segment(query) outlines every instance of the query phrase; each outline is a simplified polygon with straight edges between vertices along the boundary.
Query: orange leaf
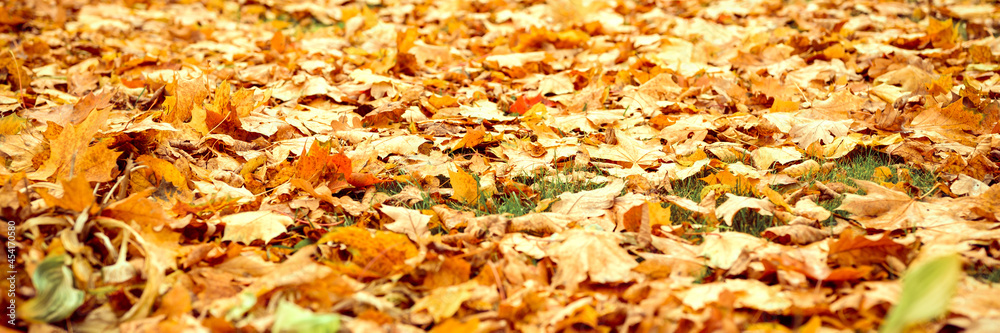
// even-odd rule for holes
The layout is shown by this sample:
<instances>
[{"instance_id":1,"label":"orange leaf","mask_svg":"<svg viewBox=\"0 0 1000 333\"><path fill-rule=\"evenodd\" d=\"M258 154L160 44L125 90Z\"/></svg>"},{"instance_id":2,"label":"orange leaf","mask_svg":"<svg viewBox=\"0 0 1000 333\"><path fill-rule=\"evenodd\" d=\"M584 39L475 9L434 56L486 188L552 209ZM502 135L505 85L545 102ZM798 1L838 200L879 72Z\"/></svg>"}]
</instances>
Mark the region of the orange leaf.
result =
<instances>
[{"instance_id":1,"label":"orange leaf","mask_svg":"<svg viewBox=\"0 0 1000 333\"><path fill-rule=\"evenodd\" d=\"M886 262L887 257L892 256L905 261L910 251L909 246L895 242L888 231L881 235L856 235L852 229L848 228L841 233L839 238L829 243L829 262L838 266L852 266L856 267L868 265L879 265Z\"/></svg>"},{"instance_id":2,"label":"orange leaf","mask_svg":"<svg viewBox=\"0 0 1000 333\"><path fill-rule=\"evenodd\" d=\"M481 125L469 130L468 130L464 137L456 143L452 150L456 150L462 148L473 148L477 145L483 142L486 135L485 128Z\"/></svg>"},{"instance_id":3,"label":"orange leaf","mask_svg":"<svg viewBox=\"0 0 1000 333\"><path fill-rule=\"evenodd\" d=\"M318 174L325 169L330 153L329 149L321 147L319 142L314 140L308 150L303 152L296 163L296 172L294 177L306 179L310 181L314 181Z\"/></svg>"},{"instance_id":4,"label":"orange leaf","mask_svg":"<svg viewBox=\"0 0 1000 333\"><path fill-rule=\"evenodd\" d=\"M320 238L317 243L333 242L342 244L351 250L352 255L350 262L355 264L354 268L348 267L341 268L356 276L372 276L376 277L408 272L413 269L404 262L419 254L415 245L405 235L393 232L381 231L372 232L366 229L351 226L335 228Z\"/></svg>"},{"instance_id":5,"label":"orange leaf","mask_svg":"<svg viewBox=\"0 0 1000 333\"><path fill-rule=\"evenodd\" d=\"M65 180L61 181L63 188L63 194L61 198L57 198L48 193L48 191L40 191L38 192L49 206L64 208L76 212L82 212L89 207L93 210L97 208L93 206L95 201L95 197L88 181L80 175L68 181Z\"/></svg>"},{"instance_id":6,"label":"orange leaf","mask_svg":"<svg viewBox=\"0 0 1000 333\"><path fill-rule=\"evenodd\" d=\"M112 142L109 140L103 140L98 143L89 147L79 156L75 162L74 170L84 176L88 181L101 182L107 182L113 180L112 171L117 169L117 159L123 153L118 151L107 148Z\"/></svg>"},{"instance_id":7,"label":"orange leaf","mask_svg":"<svg viewBox=\"0 0 1000 333\"><path fill-rule=\"evenodd\" d=\"M170 162L148 155L142 155L135 160L139 164L147 166L155 175L163 180L168 182L176 188L180 190L185 197L190 193L190 191L187 185L187 177L183 174Z\"/></svg>"},{"instance_id":8,"label":"orange leaf","mask_svg":"<svg viewBox=\"0 0 1000 333\"><path fill-rule=\"evenodd\" d=\"M49 158L34 172L28 174L29 179L40 180L47 179L58 171L58 178L68 178L70 174L82 172L77 166L83 154L80 152L85 152L96 134L107 121L112 107L107 107L102 109L95 110L88 115L85 120L78 125L67 125L55 138L50 141L50 151Z\"/></svg>"},{"instance_id":9,"label":"orange leaf","mask_svg":"<svg viewBox=\"0 0 1000 333\"><path fill-rule=\"evenodd\" d=\"M774 190L769 187L764 186L761 190L762 194L763 194L767 197L769 201L775 205L783 208L787 211L792 211L792 209L785 200L781 194Z\"/></svg>"},{"instance_id":10,"label":"orange leaf","mask_svg":"<svg viewBox=\"0 0 1000 333\"><path fill-rule=\"evenodd\" d=\"M669 226L672 224L671 217L671 210L670 206L662 207L660 203L652 203L649 205L650 225L653 227L660 225Z\"/></svg>"},{"instance_id":11,"label":"orange leaf","mask_svg":"<svg viewBox=\"0 0 1000 333\"><path fill-rule=\"evenodd\" d=\"M279 31L275 32L270 41L270 45L271 49L278 53L284 53L286 46L286 40L280 29Z\"/></svg>"},{"instance_id":12,"label":"orange leaf","mask_svg":"<svg viewBox=\"0 0 1000 333\"><path fill-rule=\"evenodd\" d=\"M148 188L133 194L123 200L112 203L102 212L102 215L112 217L122 221L134 221L145 226L159 226L169 222L169 216L165 213L160 205L148 198L156 190L153 188Z\"/></svg>"},{"instance_id":13,"label":"orange leaf","mask_svg":"<svg viewBox=\"0 0 1000 333\"><path fill-rule=\"evenodd\" d=\"M414 27L409 27L405 32L401 34L397 34L397 49L400 54L409 52L409 51L414 45L415 41L420 37L418 37L419 31Z\"/></svg>"},{"instance_id":14,"label":"orange leaf","mask_svg":"<svg viewBox=\"0 0 1000 333\"><path fill-rule=\"evenodd\" d=\"M345 179L352 173L352 162L349 157L342 153L332 155L327 158L327 168L332 172L338 174L343 174Z\"/></svg>"},{"instance_id":15,"label":"orange leaf","mask_svg":"<svg viewBox=\"0 0 1000 333\"><path fill-rule=\"evenodd\" d=\"M799 106L800 106L798 102L782 100L775 100L770 109L770 112L774 113L779 112L793 112L799 110Z\"/></svg>"},{"instance_id":16,"label":"orange leaf","mask_svg":"<svg viewBox=\"0 0 1000 333\"><path fill-rule=\"evenodd\" d=\"M469 281L470 278L471 266L468 262L459 257L447 257L442 263L438 271L431 273L424 281L424 287L431 289L456 285Z\"/></svg>"},{"instance_id":17,"label":"orange leaf","mask_svg":"<svg viewBox=\"0 0 1000 333\"><path fill-rule=\"evenodd\" d=\"M458 99L452 96L448 95L438 96L439 95L434 95L428 98L428 102L432 105L437 108L450 107L458 106Z\"/></svg>"},{"instance_id":18,"label":"orange leaf","mask_svg":"<svg viewBox=\"0 0 1000 333\"><path fill-rule=\"evenodd\" d=\"M366 187L380 183L385 182L385 180L379 178L371 174L367 173L353 173L347 178L347 182L351 185L357 188L361 188Z\"/></svg>"},{"instance_id":19,"label":"orange leaf","mask_svg":"<svg viewBox=\"0 0 1000 333\"><path fill-rule=\"evenodd\" d=\"M476 332L480 326L479 318L473 316L472 319L464 322L455 318L448 318L443 322L433 327L430 331L432 333L455 333Z\"/></svg>"}]
</instances>

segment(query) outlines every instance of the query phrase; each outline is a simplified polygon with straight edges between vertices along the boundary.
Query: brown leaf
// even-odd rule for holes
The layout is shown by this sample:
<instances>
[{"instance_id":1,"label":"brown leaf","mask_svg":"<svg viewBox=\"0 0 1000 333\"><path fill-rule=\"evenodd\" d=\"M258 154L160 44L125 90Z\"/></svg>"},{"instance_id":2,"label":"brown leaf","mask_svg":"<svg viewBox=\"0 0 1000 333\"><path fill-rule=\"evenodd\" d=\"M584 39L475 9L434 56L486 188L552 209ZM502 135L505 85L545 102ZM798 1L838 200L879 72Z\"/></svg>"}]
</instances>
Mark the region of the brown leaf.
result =
<instances>
[{"instance_id":1,"label":"brown leaf","mask_svg":"<svg viewBox=\"0 0 1000 333\"><path fill-rule=\"evenodd\" d=\"M787 244L804 245L825 239L828 235L828 233L808 225L796 224L784 226L776 226L765 229L761 235L767 239L780 244Z\"/></svg>"}]
</instances>

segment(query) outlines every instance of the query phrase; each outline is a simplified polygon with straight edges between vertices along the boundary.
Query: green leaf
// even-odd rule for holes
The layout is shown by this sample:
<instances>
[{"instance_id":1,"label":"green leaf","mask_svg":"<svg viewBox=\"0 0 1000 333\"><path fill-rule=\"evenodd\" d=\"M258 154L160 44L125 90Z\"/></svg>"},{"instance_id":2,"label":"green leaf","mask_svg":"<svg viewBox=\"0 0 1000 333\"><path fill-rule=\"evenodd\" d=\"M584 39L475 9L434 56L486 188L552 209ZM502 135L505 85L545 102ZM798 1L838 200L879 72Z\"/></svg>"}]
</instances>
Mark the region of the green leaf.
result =
<instances>
[{"instance_id":1,"label":"green leaf","mask_svg":"<svg viewBox=\"0 0 1000 333\"><path fill-rule=\"evenodd\" d=\"M225 316L226 321L236 321L244 317L249 310L257 303L257 298L255 294L251 292L243 292L237 295L238 303L228 310Z\"/></svg>"},{"instance_id":2,"label":"green leaf","mask_svg":"<svg viewBox=\"0 0 1000 333\"><path fill-rule=\"evenodd\" d=\"M72 272L67 266L67 256L63 255L48 256L37 267L32 277L32 281L37 291L36 297L25 302L25 318L32 321L49 323L62 320L68 317L83 303L85 296L83 291L74 288Z\"/></svg>"},{"instance_id":3,"label":"green leaf","mask_svg":"<svg viewBox=\"0 0 1000 333\"><path fill-rule=\"evenodd\" d=\"M962 276L961 259L956 253L931 259L923 262L910 268L903 278L903 287L901 296L897 303L890 311L884 325L880 328L880 332L887 333L902 332L907 326L936 318L946 313L952 297L956 291L958 282Z\"/></svg>"},{"instance_id":4,"label":"green leaf","mask_svg":"<svg viewBox=\"0 0 1000 333\"><path fill-rule=\"evenodd\" d=\"M292 332L315 333L337 332L340 327L340 317L336 314L318 314L288 301L282 300L279 304L274 314L275 320L271 328L271 332Z\"/></svg>"}]
</instances>

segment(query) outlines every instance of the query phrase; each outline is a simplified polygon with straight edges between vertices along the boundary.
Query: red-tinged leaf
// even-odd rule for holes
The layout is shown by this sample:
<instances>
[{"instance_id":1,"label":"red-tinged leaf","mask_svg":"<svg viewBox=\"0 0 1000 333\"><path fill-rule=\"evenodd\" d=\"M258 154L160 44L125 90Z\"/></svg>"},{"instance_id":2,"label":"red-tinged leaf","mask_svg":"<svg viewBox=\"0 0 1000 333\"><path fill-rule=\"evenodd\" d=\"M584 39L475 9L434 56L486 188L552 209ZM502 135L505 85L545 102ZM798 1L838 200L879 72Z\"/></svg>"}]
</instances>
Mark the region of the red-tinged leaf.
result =
<instances>
[{"instance_id":1,"label":"red-tinged leaf","mask_svg":"<svg viewBox=\"0 0 1000 333\"><path fill-rule=\"evenodd\" d=\"M314 140L309 149L303 152L297 161L295 177L312 180L322 171L326 168L330 154L329 149L321 147L319 142Z\"/></svg>"},{"instance_id":2,"label":"red-tinged leaf","mask_svg":"<svg viewBox=\"0 0 1000 333\"><path fill-rule=\"evenodd\" d=\"M352 162L349 157L342 153L337 153L339 154L334 154L328 157L327 162L327 167L329 171L335 173L339 174L343 174L345 179L352 173Z\"/></svg>"},{"instance_id":3,"label":"red-tinged leaf","mask_svg":"<svg viewBox=\"0 0 1000 333\"><path fill-rule=\"evenodd\" d=\"M137 79L128 79L122 78L121 81L123 86L133 89L138 88L144 87L146 83L145 79L141 78Z\"/></svg>"},{"instance_id":4,"label":"red-tinged leaf","mask_svg":"<svg viewBox=\"0 0 1000 333\"><path fill-rule=\"evenodd\" d=\"M524 115L530 108L536 104L541 103L547 106L553 107L557 104L547 99L546 99L540 95L536 95L535 97L531 97L523 96L519 97L511 106L509 110L510 113L515 113L520 115Z\"/></svg>"}]
</instances>

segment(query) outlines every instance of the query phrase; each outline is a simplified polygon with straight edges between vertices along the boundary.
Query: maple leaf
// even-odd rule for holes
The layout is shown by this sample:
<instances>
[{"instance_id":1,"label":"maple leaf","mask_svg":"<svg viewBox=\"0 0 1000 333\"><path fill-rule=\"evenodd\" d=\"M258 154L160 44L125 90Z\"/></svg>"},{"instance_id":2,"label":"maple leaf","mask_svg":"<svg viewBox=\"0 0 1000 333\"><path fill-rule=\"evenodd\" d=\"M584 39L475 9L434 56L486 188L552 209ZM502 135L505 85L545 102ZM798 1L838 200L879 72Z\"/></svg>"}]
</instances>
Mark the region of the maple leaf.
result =
<instances>
[{"instance_id":1,"label":"maple leaf","mask_svg":"<svg viewBox=\"0 0 1000 333\"><path fill-rule=\"evenodd\" d=\"M570 291L574 290L578 284L589 278L591 282L602 283L627 282L633 279L631 269L639 265L624 249L620 247L614 235L590 232L574 229L565 234L565 239L558 245L547 249L546 253L559 265L553 280L553 284L566 287Z\"/></svg>"},{"instance_id":2,"label":"maple leaf","mask_svg":"<svg viewBox=\"0 0 1000 333\"><path fill-rule=\"evenodd\" d=\"M473 148L483 142L487 134L485 129L481 125L473 129L468 130L465 136L460 140L456 143L452 150L456 150L462 148Z\"/></svg>"},{"instance_id":3,"label":"maple leaf","mask_svg":"<svg viewBox=\"0 0 1000 333\"><path fill-rule=\"evenodd\" d=\"M431 216L422 214L420 211L399 207L387 206L382 206L380 210L394 221L383 226L387 229L399 233L406 234L412 241L419 242L424 237L429 234L428 224L431 220Z\"/></svg>"},{"instance_id":4,"label":"maple leaf","mask_svg":"<svg viewBox=\"0 0 1000 333\"><path fill-rule=\"evenodd\" d=\"M125 221L132 221L144 226L160 226L170 221L169 217L160 205L148 198L154 192L155 188L149 188L142 191L137 192L122 200L111 203L102 211L102 215Z\"/></svg>"},{"instance_id":5,"label":"maple leaf","mask_svg":"<svg viewBox=\"0 0 1000 333\"><path fill-rule=\"evenodd\" d=\"M826 120L814 120L806 122L801 122L794 125L789 133L798 144L800 148L807 149L813 142L828 143L832 142L834 138L847 135L849 131L849 127L853 121L849 120L832 121Z\"/></svg>"},{"instance_id":6,"label":"maple leaf","mask_svg":"<svg viewBox=\"0 0 1000 333\"><path fill-rule=\"evenodd\" d=\"M785 293L776 286L769 286L758 280L728 279L722 282L696 285L686 291L682 297L682 303L695 309L702 309L709 305L721 302L722 293L729 292L736 294L735 305L742 307L751 308L764 311L779 311L791 307L793 303Z\"/></svg>"},{"instance_id":7,"label":"maple leaf","mask_svg":"<svg viewBox=\"0 0 1000 333\"><path fill-rule=\"evenodd\" d=\"M49 158L35 171L28 174L29 179L43 180L53 175L63 178L67 178L74 173L84 173L89 180L96 181L110 181L110 173L114 165L115 160L120 153L108 149L108 143L100 144L92 146L89 144L107 120L112 107L108 106L101 109L87 111L88 115L79 125L67 125L54 139L50 139L50 149Z\"/></svg>"},{"instance_id":8,"label":"maple leaf","mask_svg":"<svg viewBox=\"0 0 1000 333\"><path fill-rule=\"evenodd\" d=\"M707 266L723 269L728 269L732 267L741 256L745 256L747 252L753 252L766 245L766 240L742 233L734 232L723 232L721 233L706 235L699 254L708 258Z\"/></svg>"},{"instance_id":9,"label":"maple leaf","mask_svg":"<svg viewBox=\"0 0 1000 333\"><path fill-rule=\"evenodd\" d=\"M627 163L625 166L629 168L635 166L645 168L657 166L660 159L666 157L666 154L656 147L658 145L648 145L627 135L620 131L615 130L615 136L617 140L617 144L613 145L602 145L598 148L589 152L591 157Z\"/></svg>"},{"instance_id":10,"label":"maple leaf","mask_svg":"<svg viewBox=\"0 0 1000 333\"><path fill-rule=\"evenodd\" d=\"M998 210L996 150L1000 147L997 59L990 29L996 3L936 2L931 16L916 2L838 2L838 6L792 1L678 3L660 8L644 2L558 1L445 1L426 4L404 0L394 6L332 5L311 1L244 6L235 17L218 2L136 6L131 1L71 4L13 1L0 12L0 28L16 40L0 58L0 128L0 211L16 225L14 243L33 254L14 256L19 279L32 279L33 288L17 288L15 298L26 300L25 314L58 330L88 326L114 312L118 327L165 331L226 331L310 329L471 331L484 330L546 331L635 329L649 331L786 329L775 318L804 315L796 330L874 330L892 306L895 314L885 327L916 321L971 330L987 328L998 289L976 273L959 282L949 314L912 312L898 302L906 266L943 253L958 253L970 271L995 271ZM743 208L775 218L759 235L713 231L720 218L732 226ZM859 166L858 149L894 157L848 188L844 176ZM923 274L931 284L956 277L962 265L949 258L943 275ZM820 205L842 196L838 226L823 226L834 214ZM551 179L593 189L561 194ZM84 281L99 269L98 285ZM13 330L30 330L30 324L18 321ZM794 28L766 23L794 21Z\"/></svg>"},{"instance_id":11,"label":"maple leaf","mask_svg":"<svg viewBox=\"0 0 1000 333\"><path fill-rule=\"evenodd\" d=\"M627 94L629 101L625 108L642 110L644 114L650 114L659 109L657 102L669 99L678 95L682 92L682 88L674 82L670 74L664 73L658 75Z\"/></svg>"},{"instance_id":12,"label":"maple leaf","mask_svg":"<svg viewBox=\"0 0 1000 333\"><path fill-rule=\"evenodd\" d=\"M572 193L559 194L559 200L551 205L551 211L557 213L569 215L574 215L586 217L591 217L603 215L614 203L614 198L618 197L624 188L624 183L620 180L616 180L599 189Z\"/></svg>"},{"instance_id":13,"label":"maple leaf","mask_svg":"<svg viewBox=\"0 0 1000 333\"><path fill-rule=\"evenodd\" d=\"M937 103L929 103L930 105L912 119L911 124L916 130L923 131L931 131L959 141L966 141L970 139L970 135L965 132L980 132L984 130L983 126L990 126L987 124L983 124L984 115L974 109L966 107L962 100L958 100L944 107L939 107Z\"/></svg>"},{"instance_id":14,"label":"maple leaf","mask_svg":"<svg viewBox=\"0 0 1000 333\"><path fill-rule=\"evenodd\" d=\"M956 212L943 205L919 201L902 192L892 190L871 182L860 180L854 180L859 187L865 191L866 195L845 194L845 198L837 209L846 211L852 214L852 218L856 220L866 228L884 230L902 229L917 227L939 227L957 221Z\"/></svg>"},{"instance_id":15,"label":"maple leaf","mask_svg":"<svg viewBox=\"0 0 1000 333\"><path fill-rule=\"evenodd\" d=\"M434 289L430 294L416 302L413 306L412 311L417 314L424 312L428 313L433 319L434 322L440 322L447 318L453 317L461 307L462 303L473 297L473 292L479 285L473 281L458 285Z\"/></svg>"},{"instance_id":16,"label":"maple leaf","mask_svg":"<svg viewBox=\"0 0 1000 333\"><path fill-rule=\"evenodd\" d=\"M783 164L789 163L800 159L804 156L794 147L785 146L785 147L776 148L770 147L762 147L756 150L755 149L751 155L754 162L754 165L761 169L769 168L776 162Z\"/></svg>"},{"instance_id":17,"label":"maple leaf","mask_svg":"<svg viewBox=\"0 0 1000 333\"><path fill-rule=\"evenodd\" d=\"M509 108L509 112L514 113L521 115L525 114L535 105L540 103L546 106L555 107L556 105L555 103L545 98L540 94L539 94L534 97L528 97L525 95L518 98L515 101Z\"/></svg>"},{"instance_id":18,"label":"maple leaf","mask_svg":"<svg viewBox=\"0 0 1000 333\"><path fill-rule=\"evenodd\" d=\"M387 274L403 273L413 269L405 261L410 260L417 255L417 248L406 236L393 232L378 231L373 234L367 230L356 227L335 228L321 237L316 243L334 242L343 244L349 248L356 250L350 261L354 266L340 268L353 275L362 276L381 276Z\"/></svg>"},{"instance_id":19,"label":"maple leaf","mask_svg":"<svg viewBox=\"0 0 1000 333\"><path fill-rule=\"evenodd\" d=\"M727 200L716 208L716 216L722 216L727 225L732 225L735 214L740 210L744 208L752 209L760 214L769 216L773 215L772 212L775 208L775 205L768 200L749 197L745 197L734 195L730 193L726 193Z\"/></svg>"},{"instance_id":20,"label":"maple leaf","mask_svg":"<svg viewBox=\"0 0 1000 333\"><path fill-rule=\"evenodd\" d=\"M234 214L221 217L220 222L226 226L222 239L222 241L229 240L250 244L253 240L262 240L265 244L275 237L287 231L286 228L293 223L293 219L285 215L264 211L255 211Z\"/></svg>"},{"instance_id":21,"label":"maple leaf","mask_svg":"<svg viewBox=\"0 0 1000 333\"><path fill-rule=\"evenodd\" d=\"M99 207L95 207L95 198L92 188L85 178L79 176L67 181L62 181L62 197L57 198L49 194L48 191L40 191L39 193L50 207L60 207L75 212L83 212L89 214L95 212Z\"/></svg>"},{"instance_id":22,"label":"maple leaf","mask_svg":"<svg viewBox=\"0 0 1000 333\"><path fill-rule=\"evenodd\" d=\"M472 205L477 203L480 197L480 186L477 180L471 175L460 168L456 167L457 172L449 170L449 175L454 193L453 197L458 200L468 205Z\"/></svg>"}]
</instances>

